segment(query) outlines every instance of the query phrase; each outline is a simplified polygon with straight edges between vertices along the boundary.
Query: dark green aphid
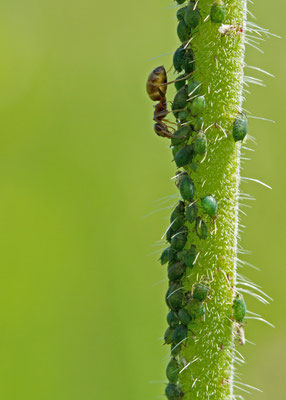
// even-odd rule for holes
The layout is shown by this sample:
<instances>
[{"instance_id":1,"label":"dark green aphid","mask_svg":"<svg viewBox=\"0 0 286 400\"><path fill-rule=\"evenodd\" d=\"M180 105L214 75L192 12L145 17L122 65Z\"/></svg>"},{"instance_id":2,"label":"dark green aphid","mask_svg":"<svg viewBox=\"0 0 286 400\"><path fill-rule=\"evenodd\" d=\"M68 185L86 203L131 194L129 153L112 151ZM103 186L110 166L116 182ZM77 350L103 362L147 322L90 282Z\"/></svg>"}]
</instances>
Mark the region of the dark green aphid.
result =
<instances>
[{"instance_id":1,"label":"dark green aphid","mask_svg":"<svg viewBox=\"0 0 286 400\"><path fill-rule=\"evenodd\" d=\"M185 203L183 201L179 201L178 205L176 206L171 215L170 220L171 223L178 217L184 216L185 210Z\"/></svg>"},{"instance_id":2,"label":"dark green aphid","mask_svg":"<svg viewBox=\"0 0 286 400\"><path fill-rule=\"evenodd\" d=\"M180 8L177 12L177 18L179 21L184 19L185 14L187 7L187 6Z\"/></svg>"},{"instance_id":3,"label":"dark green aphid","mask_svg":"<svg viewBox=\"0 0 286 400\"><path fill-rule=\"evenodd\" d=\"M223 23L225 19L226 15L226 8L223 1L221 0L216 0L213 4L211 8L210 17L211 21L215 23Z\"/></svg>"},{"instance_id":4,"label":"dark green aphid","mask_svg":"<svg viewBox=\"0 0 286 400\"><path fill-rule=\"evenodd\" d=\"M196 258L197 253L195 244L190 246L192 247L188 250L187 251L185 255L184 260L186 267L190 267L189 268L193 267L194 262Z\"/></svg>"},{"instance_id":5,"label":"dark green aphid","mask_svg":"<svg viewBox=\"0 0 286 400\"><path fill-rule=\"evenodd\" d=\"M206 102L204 96L197 96L192 102L190 106L190 109L191 113L193 116L197 116L202 113L206 106Z\"/></svg>"},{"instance_id":6,"label":"dark green aphid","mask_svg":"<svg viewBox=\"0 0 286 400\"><path fill-rule=\"evenodd\" d=\"M191 81L188 86L188 94L193 97L193 96L197 96L200 95L201 87L201 83L198 81Z\"/></svg>"},{"instance_id":7,"label":"dark green aphid","mask_svg":"<svg viewBox=\"0 0 286 400\"><path fill-rule=\"evenodd\" d=\"M172 341L174 344L178 344L184 341L188 336L188 330L186 326L184 325L178 325L174 330L172 336Z\"/></svg>"},{"instance_id":8,"label":"dark green aphid","mask_svg":"<svg viewBox=\"0 0 286 400\"><path fill-rule=\"evenodd\" d=\"M174 146L179 145L184 143L188 140L191 135L192 131L192 128L189 126L185 126L180 128L172 135L171 140L171 144Z\"/></svg>"},{"instance_id":9,"label":"dark green aphid","mask_svg":"<svg viewBox=\"0 0 286 400\"><path fill-rule=\"evenodd\" d=\"M180 46L175 52L173 56L173 64L176 71L180 73L184 68L185 64L185 53L184 46Z\"/></svg>"},{"instance_id":10,"label":"dark green aphid","mask_svg":"<svg viewBox=\"0 0 286 400\"><path fill-rule=\"evenodd\" d=\"M161 255L160 260L161 264L163 265L167 263L168 262L175 261L176 259L176 251L170 247L164 249Z\"/></svg>"},{"instance_id":11,"label":"dark green aphid","mask_svg":"<svg viewBox=\"0 0 286 400\"><path fill-rule=\"evenodd\" d=\"M181 178L179 187L180 193L183 199L187 201L191 201L193 199L195 192L195 187L191 178L186 174L184 174Z\"/></svg>"},{"instance_id":12,"label":"dark green aphid","mask_svg":"<svg viewBox=\"0 0 286 400\"><path fill-rule=\"evenodd\" d=\"M188 222L192 223L196 220L198 212L198 208L195 202L194 202L187 206L186 211L186 215L185 215Z\"/></svg>"},{"instance_id":13,"label":"dark green aphid","mask_svg":"<svg viewBox=\"0 0 286 400\"><path fill-rule=\"evenodd\" d=\"M197 27L197 26L200 22L200 14L197 7L195 9L195 2L191 1L190 2L185 13L184 20L187 26L193 29Z\"/></svg>"},{"instance_id":14,"label":"dark green aphid","mask_svg":"<svg viewBox=\"0 0 286 400\"><path fill-rule=\"evenodd\" d=\"M174 311L171 310L167 315L167 321L168 325L172 328L174 328L179 325L180 321Z\"/></svg>"},{"instance_id":15,"label":"dark green aphid","mask_svg":"<svg viewBox=\"0 0 286 400\"><path fill-rule=\"evenodd\" d=\"M203 155L206 153L207 149L207 140L206 135L202 132L200 132L195 136L194 141L194 150L196 154Z\"/></svg>"},{"instance_id":16,"label":"dark green aphid","mask_svg":"<svg viewBox=\"0 0 286 400\"><path fill-rule=\"evenodd\" d=\"M172 342L172 334L173 336L174 329L171 329L169 326L165 332L164 337L165 344L171 344Z\"/></svg>"},{"instance_id":17,"label":"dark green aphid","mask_svg":"<svg viewBox=\"0 0 286 400\"><path fill-rule=\"evenodd\" d=\"M207 239L208 235L208 229L206 224L202 219L198 217L196 221L196 232L199 238L202 239Z\"/></svg>"},{"instance_id":18,"label":"dark green aphid","mask_svg":"<svg viewBox=\"0 0 286 400\"><path fill-rule=\"evenodd\" d=\"M177 34L181 42L184 43L188 41L190 37L190 31L187 25L186 25L184 20L180 20L177 27Z\"/></svg>"},{"instance_id":19,"label":"dark green aphid","mask_svg":"<svg viewBox=\"0 0 286 400\"><path fill-rule=\"evenodd\" d=\"M187 326L190 322L191 321L191 317L186 309L183 308L178 311L178 317L180 321L181 321L183 325Z\"/></svg>"},{"instance_id":20,"label":"dark green aphid","mask_svg":"<svg viewBox=\"0 0 286 400\"><path fill-rule=\"evenodd\" d=\"M177 259L180 261L184 262L184 258L187 251L188 250L184 250L177 252Z\"/></svg>"},{"instance_id":21,"label":"dark green aphid","mask_svg":"<svg viewBox=\"0 0 286 400\"><path fill-rule=\"evenodd\" d=\"M175 1L179 4L183 4L186 0L177 0Z\"/></svg>"},{"instance_id":22,"label":"dark green aphid","mask_svg":"<svg viewBox=\"0 0 286 400\"><path fill-rule=\"evenodd\" d=\"M183 275L185 271L185 266L183 263L179 262L172 264L168 267L168 277L170 282L173 282L179 280Z\"/></svg>"},{"instance_id":23,"label":"dark green aphid","mask_svg":"<svg viewBox=\"0 0 286 400\"><path fill-rule=\"evenodd\" d=\"M214 197L212 196L206 196L201 200L201 204L203 211L207 214L212 217L215 217L217 213L218 208L217 203Z\"/></svg>"},{"instance_id":24,"label":"dark green aphid","mask_svg":"<svg viewBox=\"0 0 286 400\"><path fill-rule=\"evenodd\" d=\"M198 169L198 164L196 162L192 162L190 166L193 171L196 172Z\"/></svg>"},{"instance_id":25,"label":"dark green aphid","mask_svg":"<svg viewBox=\"0 0 286 400\"><path fill-rule=\"evenodd\" d=\"M184 229L179 232L175 234L174 234L171 240L171 247L176 250L179 251L183 249L187 241L188 230Z\"/></svg>"},{"instance_id":26,"label":"dark green aphid","mask_svg":"<svg viewBox=\"0 0 286 400\"><path fill-rule=\"evenodd\" d=\"M167 378L171 383L175 383L178 381L179 375L179 366L177 360L174 358L172 358L169 363L166 369L166 374Z\"/></svg>"},{"instance_id":27,"label":"dark green aphid","mask_svg":"<svg viewBox=\"0 0 286 400\"><path fill-rule=\"evenodd\" d=\"M242 295L237 295L233 302L233 316L236 321L242 323L246 314L246 305L244 299Z\"/></svg>"},{"instance_id":28,"label":"dark green aphid","mask_svg":"<svg viewBox=\"0 0 286 400\"><path fill-rule=\"evenodd\" d=\"M194 54L192 50L191 49L187 49L185 55L185 62L184 67L186 75L187 74L191 74L194 70L195 69Z\"/></svg>"},{"instance_id":29,"label":"dark green aphid","mask_svg":"<svg viewBox=\"0 0 286 400\"><path fill-rule=\"evenodd\" d=\"M180 309L182 304L183 298L183 294L181 286L178 284L172 284L167 291L166 296L166 303L170 308L172 310L176 311Z\"/></svg>"},{"instance_id":30,"label":"dark green aphid","mask_svg":"<svg viewBox=\"0 0 286 400\"><path fill-rule=\"evenodd\" d=\"M178 151L174 158L177 166L179 168L191 163L194 156L193 146L191 145L187 145L189 146L185 146Z\"/></svg>"},{"instance_id":31,"label":"dark green aphid","mask_svg":"<svg viewBox=\"0 0 286 400\"><path fill-rule=\"evenodd\" d=\"M184 225L185 223L185 219L184 215L180 215L182 216L177 216L172 223L172 229L175 233L176 232L181 229Z\"/></svg>"},{"instance_id":32,"label":"dark green aphid","mask_svg":"<svg viewBox=\"0 0 286 400\"><path fill-rule=\"evenodd\" d=\"M189 117L189 113L185 110L181 111L178 114L177 119L181 122L186 122Z\"/></svg>"},{"instance_id":33,"label":"dark green aphid","mask_svg":"<svg viewBox=\"0 0 286 400\"><path fill-rule=\"evenodd\" d=\"M246 116L244 113L240 113L237 117L233 125L233 137L235 141L242 141L245 137L247 133L248 129L248 121Z\"/></svg>"},{"instance_id":34,"label":"dark green aphid","mask_svg":"<svg viewBox=\"0 0 286 400\"><path fill-rule=\"evenodd\" d=\"M175 87L177 91L181 89L181 88L185 86L186 80L182 78L186 77L184 76L186 75L180 75L175 81Z\"/></svg>"},{"instance_id":35,"label":"dark green aphid","mask_svg":"<svg viewBox=\"0 0 286 400\"><path fill-rule=\"evenodd\" d=\"M173 344L171 346L171 354L174 358L175 357L178 355L179 355L180 351L182 346L181 345L177 345Z\"/></svg>"},{"instance_id":36,"label":"dark green aphid","mask_svg":"<svg viewBox=\"0 0 286 400\"><path fill-rule=\"evenodd\" d=\"M205 314L205 307L203 303L193 298L192 298L187 302L186 307L186 308L190 316L194 319L201 317ZM174 331L172 336L172 340L173 340L173 336L175 331Z\"/></svg>"},{"instance_id":37,"label":"dark green aphid","mask_svg":"<svg viewBox=\"0 0 286 400\"><path fill-rule=\"evenodd\" d=\"M195 122L194 125L194 130L196 131L200 131L202 128L204 123L203 118L204 117L198 117Z\"/></svg>"},{"instance_id":38,"label":"dark green aphid","mask_svg":"<svg viewBox=\"0 0 286 400\"><path fill-rule=\"evenodd\" d=\"M209 286L206 285L201 283L199 283L195 285L193 292L193 298L197 300L202 302L206 299L209 292Z\"/></svg>"},{"instance_id":39,"label":"dark green aphid","mask_svg":"<svg viewBox=\"0 0 286 400\"><path fill-rule=\"evenodd\" d=\"M168 400L180 400L183 396L184 394L180 388L176 385L172 383L169 383L166 388L165 390L165 394Z\"/></svg>"},{"instance_id":40,"label":"dark green aphid","mask_svg":"<svg viewBox=\"0 0 286 400\"><path fill-rule=\"evenodd\" d=\"M186 85L183 87L178 91L177 92L174 98L173 104L172 105L172 109L175 116L175 118L178 114L178 111L180 111L186 107L188 99L187 87Z\"/></svg>"},{"instance_id":41,"label":"dark green aphid","mask_svg":"<svg viewBox=\"0 0 286 400\"><path fill-rule=\"evenodd\" d=\"M170 226L167 231L166 234L166 238L169 243L171 243L172 236L176 233L175 232L172 228L172 226Z\"/></svg>"}]
</instances>

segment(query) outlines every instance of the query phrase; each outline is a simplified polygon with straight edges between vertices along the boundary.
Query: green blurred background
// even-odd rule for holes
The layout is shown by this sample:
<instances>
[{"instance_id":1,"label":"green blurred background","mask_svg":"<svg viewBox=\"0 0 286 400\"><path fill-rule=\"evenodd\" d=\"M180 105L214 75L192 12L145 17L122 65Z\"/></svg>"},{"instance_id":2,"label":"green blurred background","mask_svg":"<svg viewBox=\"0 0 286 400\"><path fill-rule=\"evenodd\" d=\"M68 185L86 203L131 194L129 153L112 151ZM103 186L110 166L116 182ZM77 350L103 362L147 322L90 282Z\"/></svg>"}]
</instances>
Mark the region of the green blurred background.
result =
<instances>
[{"instance_id":1,"label":"green blurred background","mask_svg":"<svg viewBox=\"0 0 286 400\"><path fill-rule=\"evenodd\" d=\"M0 197L1 310L0 315L0 396L6 400L82 400L100 399L151 400L162 396L167 351L161 339L166 326L164 296L166 285L164 269L157 264L156 244L167 225L168 210L145 216L165 206L153 201L176 192L170 178L174 171L167 142L156 137L152 129L152 104L145 93L145 80L151 69L160 64L171 65L171 53L178 44L175 32L176 23L172 0L153 0L100 3L96 0L2 0L0 7L0 110L1 114L0 159L1 166ZM273 187L272 192L255 183L242 183L243 190L258 198L241 222L247 226L241 244L254 252L243 259L260 267L261 272L246 269L243 273L262 285L276 301L267 307L249 299L248 306L276 325L276 330L253 320L247 324L247 338L257 346L248 345L242 350L248 364L241 369L243 382L262 388L264 393L253 393L252 399L285 399L285 277L285 145L286 114L285 110L286 62L285 41L272 38L261 45L264 55L251 48L247 48L247 62L276 74L276 79L266 78L267 88L251 87L245 107L255 115L276 120L276 124L250 119L250 129L257 140L257 152L250 154L252 160L245 163L242 175L264 180ZM281 36L286 34L285 16L286 4L280 1L261 0L250 9L256 14L258 23ZM264 78L259 72L247 70L246 74Z\"/></svg>"}]
</instances>

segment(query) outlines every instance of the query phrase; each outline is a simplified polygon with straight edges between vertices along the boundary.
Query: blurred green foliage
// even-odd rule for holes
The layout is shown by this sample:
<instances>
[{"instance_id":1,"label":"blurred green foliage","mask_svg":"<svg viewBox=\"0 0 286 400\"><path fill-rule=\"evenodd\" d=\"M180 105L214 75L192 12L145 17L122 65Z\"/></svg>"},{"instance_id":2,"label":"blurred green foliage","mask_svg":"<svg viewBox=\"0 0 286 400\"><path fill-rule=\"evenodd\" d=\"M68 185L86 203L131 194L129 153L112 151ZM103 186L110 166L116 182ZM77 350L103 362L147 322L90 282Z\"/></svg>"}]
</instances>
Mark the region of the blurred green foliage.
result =
<instances>
[{"instance_id":1,"label":"blurred green foliage","mask_svg":"<svg viewBox=\"0 0 286 400\"><path fill-rule=\"evenodd\" d=\"M152 104L145 93L145 80L151 69L160 64L171 66L171 55L178 43L175 32L175 12L172 1L155 0L102 3L92 0L2 0L0 8L0 114L1 124L0 147L0 246L1 262L0 355L0 395L4 400L154 399L163 394L167 349L162 344L166 312L164 293L167 284L165 270L156 261L158 254L149 255L160 248L156 244L167 225L168 210L144 216L170 204L152 203L158 199L176 192L170 178L174 172L167 140L156 137L152 129ZM254 393L252 399L284 399L285 351L285 223L285 132L286 118L285 107L286 59L283 40L272 39L262 44L265 56L248 47L246 64L260 67L275 74L277 79L266 78L267 88L252 87L244 107L255 115L277 120L276 124L250 119L250 129L258 143L257 152L250 153L252 160L244 163L242 175L264 180L274 188L270 191L254 183L242 183L243 190L258 198L241 222L248 227L242 237L242 245L254 253L243 258L261 268L261 272L246 269L243 273L265 288L276 302L266 307L248 298L248 307L276 325L275 330L259 322L249 320L246 337L258 345L248 345L242 350L248 365L239 369L245 383L263 388L264 394ZM282 2L262 0L250 8L258 17L257 22L282 36L286 35L285 15L286 5ZM246 73L261 78L261 73L248 69Z\"/></svg>"}]
</instances>

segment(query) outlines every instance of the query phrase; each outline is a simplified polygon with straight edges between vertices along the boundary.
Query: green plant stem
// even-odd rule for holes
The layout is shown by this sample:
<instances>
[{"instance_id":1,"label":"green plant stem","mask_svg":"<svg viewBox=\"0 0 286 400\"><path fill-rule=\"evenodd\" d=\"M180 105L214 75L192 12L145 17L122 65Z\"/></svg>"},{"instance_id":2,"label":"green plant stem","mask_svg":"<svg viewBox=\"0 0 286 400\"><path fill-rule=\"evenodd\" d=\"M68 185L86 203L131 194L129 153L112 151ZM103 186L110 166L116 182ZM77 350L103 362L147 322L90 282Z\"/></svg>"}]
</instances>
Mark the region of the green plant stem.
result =
<instances>
[{"instance_id":1,"label":"green plant stem","mask_svg":"<svg viewBox=\"0 0 286 400\"><path fill-rule=\"evenodd\" d=\"M219 208L217 219L213 221L209 216L208 223L210 234L207 240L203 241L191 232L189 242L197 246L199 253L195 266L184 280L183 285L186 290L191 290L192 286L202 278L209 277L211 284L210 300L206 303L207 310L204 320L195 323L189 332L189 338L180 355L185 364L192 363L180 373L180 384L184 393L184 400L202 399L222 400L233 399L234 325L232 318L232 304L235 293L238 223L238 202L240 151L240 143L235 143L232 137L232 125L242 105L243 69L244 61L244 27L246 15L246 0L229 0L225 2L227 11L226 23L237 27L224 36L218 30L220 26L208 20L201 23L191 42L196 61L194 79L201 82L207 105L204 115L204 129L210 127L206 132L208 140L208 149L206 157L199 165L198 171L190 173L196 188L196 200L210 194L216 198ZM209 14L213 0L199 0L200 12L203 20Z\"/></svg>"}]
</instances>

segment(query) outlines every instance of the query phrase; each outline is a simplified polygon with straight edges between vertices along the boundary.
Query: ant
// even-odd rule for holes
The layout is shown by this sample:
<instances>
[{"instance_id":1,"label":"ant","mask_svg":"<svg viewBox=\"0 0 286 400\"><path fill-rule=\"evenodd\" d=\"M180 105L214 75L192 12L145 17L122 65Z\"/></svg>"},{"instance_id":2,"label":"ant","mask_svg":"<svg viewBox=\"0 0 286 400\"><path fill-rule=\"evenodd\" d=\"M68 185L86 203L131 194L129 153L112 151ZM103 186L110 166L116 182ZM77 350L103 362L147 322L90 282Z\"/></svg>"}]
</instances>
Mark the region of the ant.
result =
<instances>
[{"instance_id":1,"label":"ant","mask_svg":"<svg viewBox=\"0 0 286 400\"><path fill-rule=\"evenodd\" d=\"M146 87L149 97L154 101L160 101L155 106L154 116L153 119L156 123L154 125L154 129L157 135L163 137L171 138L172 134L169 130L165 122L170 122L164 119L168 113L167 106L166 94L167 88L167 74L164 66L159 66L153 70L150 74L148 78Z\"/></svg>"}]
</instances>

